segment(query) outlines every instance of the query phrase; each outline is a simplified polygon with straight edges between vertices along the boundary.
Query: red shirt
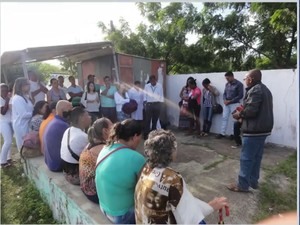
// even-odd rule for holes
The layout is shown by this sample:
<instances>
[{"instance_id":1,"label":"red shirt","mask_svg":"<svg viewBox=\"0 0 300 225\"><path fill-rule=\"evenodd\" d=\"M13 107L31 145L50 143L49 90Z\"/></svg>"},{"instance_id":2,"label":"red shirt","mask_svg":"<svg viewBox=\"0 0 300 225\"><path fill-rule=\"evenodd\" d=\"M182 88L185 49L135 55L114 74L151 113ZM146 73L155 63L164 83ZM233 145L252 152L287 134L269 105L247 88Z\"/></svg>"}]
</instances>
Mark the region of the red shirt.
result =
<instances>
[{"instance_id":1,"label":"red shirt","mask_svg":"<svg viewBox=\"0 0 300 225\"><path fill-rule=\"evenodd\" d=\"M199 106L201 102L201 89L197 87L195 87L195 88L191 90L191 96L195 96L198 95L197 99L196 99Z\"/></svg>"}]
</instances>

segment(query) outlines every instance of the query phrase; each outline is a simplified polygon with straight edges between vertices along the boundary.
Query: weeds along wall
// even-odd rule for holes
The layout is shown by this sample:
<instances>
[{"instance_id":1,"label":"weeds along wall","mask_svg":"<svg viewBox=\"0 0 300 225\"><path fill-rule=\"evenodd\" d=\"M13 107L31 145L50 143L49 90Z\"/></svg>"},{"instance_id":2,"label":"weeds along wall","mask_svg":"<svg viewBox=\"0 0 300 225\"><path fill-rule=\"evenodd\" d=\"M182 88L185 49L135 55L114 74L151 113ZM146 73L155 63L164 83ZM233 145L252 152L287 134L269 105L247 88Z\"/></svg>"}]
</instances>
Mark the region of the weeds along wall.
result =
<instances>
[{"instance_id":1,"label":"weeds along wall","mask_svg":"<svg viewBox=\"0 0 300 225\"><path fill-rule=\"evenodd\" d=\"M299 99L299 82L298 77L299 73L297 68L296 70L290 69L284 69L280 70L262 70L262 82L269 88L272 93L273 97L274 125L272 133L267 139L267 142L290 147L297 148L298 119ZM187 78L191 76L197 79L197 86L202 89L202 79L209 78L212 84L219 90L220 94L217 101L223 105L222 95L224 91L226 80L224 76L225 72L221 73L186 74L174 75L168 75L166 81L167 114L170 123L175 126L178 126L179 114L179 110L178 103L180 100L179 94L182 88L186 83ZM213 122L211 129L211 133L220 133L222 115L214 115ZM248 71L243 71L241 72L233 72L236 79L240 81L245 85L243 79ZM233 133L233 119L230 118L226 132L228 135ZM202 123L202 111L200 118Z\"/></svg>"}]
</instances>

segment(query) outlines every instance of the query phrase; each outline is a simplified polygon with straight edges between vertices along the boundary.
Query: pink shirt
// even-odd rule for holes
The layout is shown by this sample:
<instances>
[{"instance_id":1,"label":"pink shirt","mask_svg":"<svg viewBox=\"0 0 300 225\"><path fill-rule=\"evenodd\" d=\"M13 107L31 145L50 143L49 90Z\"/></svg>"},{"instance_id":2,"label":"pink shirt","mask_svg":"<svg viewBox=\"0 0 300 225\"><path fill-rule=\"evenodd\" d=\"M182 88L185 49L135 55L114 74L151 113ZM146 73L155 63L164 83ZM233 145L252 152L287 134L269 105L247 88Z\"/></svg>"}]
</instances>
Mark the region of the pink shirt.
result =
<instances>
[{"instance_id":1,"label":"pink shirt","mask_svg":"<svg viewBox=\"0 0 300 225\"><path fill-rule=\"evenodd\" d=\"M191 90L191 96L195 96L198 95L197 100L198 105L200 105L201 101L201 89L197 87L196 88Z\"/></svg>"}]
</instances>

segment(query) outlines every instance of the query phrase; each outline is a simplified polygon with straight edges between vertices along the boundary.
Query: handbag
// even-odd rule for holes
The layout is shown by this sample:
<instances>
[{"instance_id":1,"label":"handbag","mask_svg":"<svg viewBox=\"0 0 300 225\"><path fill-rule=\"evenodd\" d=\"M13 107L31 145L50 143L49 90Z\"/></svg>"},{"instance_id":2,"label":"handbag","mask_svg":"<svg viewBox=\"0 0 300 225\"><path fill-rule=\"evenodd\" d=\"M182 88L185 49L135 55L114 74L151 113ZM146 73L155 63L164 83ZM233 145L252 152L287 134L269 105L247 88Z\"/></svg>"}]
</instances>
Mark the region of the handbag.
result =
<instances>
[{"instance_id":1,"label":"handbag","mask_svg":"<svg viewBox=\"0 0 300 225\"><path fill-rule=\"evenodd\" d=\"M20 151L20 154L23 159L26 158L32 158L37 157L42 155L41 151L40 150L40 144L39 133L36 131L31 131L25 135L23 139L23 144Z\"/></svg>"},{"instance_id":2,"label":"handbag","mask_svg":"<svg viewBox=\"0 0 300 225\"><path fill-rule=\"evenodd\" d=\"M68 133L67 142L67 146L69 151L71 155L75 160L79 161L80 157L75 153L74 152L71 148L69 143L70 139L70 129L72 128L69 128Z\"/></svg>"},{"instance_id":3,"label":"handbag","mask_svg":"<svg viewBox=\"0 0 300 225\"><path fill-rule=\"evenodd\" d=\"M87 106L87 92L85 92L85 98L83 98L85 99L81 98L80 105L81 107L86 108Z\"/></svg>"},{"instance_id":4,"label":"handbag","mask_svg":"<svg viewBox=\"0 0 300 225\"><path fill-rule=\"evenodd\" d=\"M212 108L213 113L216 114L222 114L223 113L223 109L222 105L221 105L218 103L216 103Z\"/></svg>"},{"instance_id":5,"label":"handbag","mask_svg":"<svg viewBox=\"0 0 300 225\"><path fill-rule=\"evenodd\" d=\"M131 100L127 103L126 103L122 106L122 110L124 113L129 115L137 110L138 105L136 101L133 99L129 99Z\"/></svg>"}]
</instances>

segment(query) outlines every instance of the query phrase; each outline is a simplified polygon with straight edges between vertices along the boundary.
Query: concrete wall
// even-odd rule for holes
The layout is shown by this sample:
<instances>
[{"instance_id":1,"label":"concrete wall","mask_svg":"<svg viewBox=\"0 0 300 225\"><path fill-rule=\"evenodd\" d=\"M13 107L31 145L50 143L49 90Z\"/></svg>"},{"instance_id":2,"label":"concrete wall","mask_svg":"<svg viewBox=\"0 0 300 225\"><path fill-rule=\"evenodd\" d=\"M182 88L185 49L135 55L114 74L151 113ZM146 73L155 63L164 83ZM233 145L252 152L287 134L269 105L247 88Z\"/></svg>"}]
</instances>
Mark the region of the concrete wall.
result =
<instances>
[{"instance_id":1,"label":"concrete wall","mask_svg":"<svg viewBox=\"0 0 300 225\"><path fill-rule=\"evenodd\" d=\"M267 137L267 142L295 148L297 147L297 127L298 123L297 119L299 103L298 96L299 96L298 87L298 70L293 71L292 69L285 69L283 70L268 70L262 71L263 77L262 82L266 84L273 94L274 126L271 136ZM197 81L198 87L202 87L202 79L209 78L214 86L220 91L219 102L223 105L222 96L226 81L224 75L226 73L210 73L208 74L198 74L176 75L168 75L166 81L166 96L168 104L168 108L167 112L169 120L172 125L178 126L179 111L178 104L180 100L179 93L181 89L185 84L188 77L193 76ZM221 115L215 115L213 119L213 124L211 128L211 133L219 133L221 124ZM242 82L246 72L234 72L235 78ZM227 134L232 134L233 120L231 117L227 129Z\"/></svg>"},{"instance_id":2,"label":"concrete wall","mask_svg":"<svg viewBox=\"0 0 300 225\"><path fill-rule=\"evenodd\" d=\"M53 217L58 221L65 224L109 224L110 222L102 213L99 206L87 199L81 190L79 186L72 185L66 181L64 177L62 172L56 173L49 171L44 161L44 156L35 158L27 159L24 168L26 174L34 183L37 188L40 192L42 196L45 201L50 207L53 213Z\"/></svg>"}]
</instances>

